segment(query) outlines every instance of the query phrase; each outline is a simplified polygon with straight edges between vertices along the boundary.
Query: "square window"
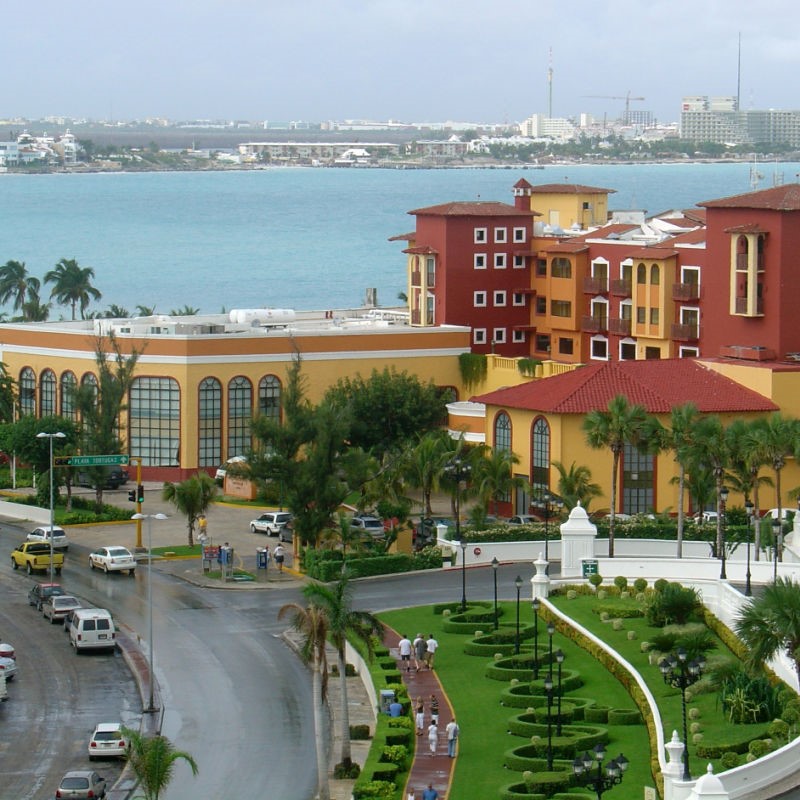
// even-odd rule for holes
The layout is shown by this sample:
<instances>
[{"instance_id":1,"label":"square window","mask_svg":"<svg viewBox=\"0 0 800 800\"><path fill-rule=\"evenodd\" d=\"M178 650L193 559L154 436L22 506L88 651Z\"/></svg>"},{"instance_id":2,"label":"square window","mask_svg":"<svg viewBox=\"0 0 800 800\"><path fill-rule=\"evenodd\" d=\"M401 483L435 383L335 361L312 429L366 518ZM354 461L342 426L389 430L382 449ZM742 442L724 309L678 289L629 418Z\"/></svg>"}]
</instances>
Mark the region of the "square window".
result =
<instances>
[{"instance_id":1,"label":"square window","mask_svg":"<svg viewBox=\"0 0 800 800\"><path fill-rule=\"evenodd\" d=\"M507 229L504 227L498 227L494 229L494 239L495 243L507 243Z\"/></svg>"},{"instance_id":2,"label":"square window","mask_svg":"<svg viewBox=\"0 0 800 800\"><path fill-rule=\"evenodd\" d=\"M515 227L513 230L513 241L516 243L524 243L526 240L526 229L523 227Z\"/></svg>"},{"instance_id":3,"label":"square window","mask_svg":"<svg viewBox=\"0 0 800 800\"><path fill-rule=\"evenodd\" d=\"M494 296L493 300L495 306L506 306L506 292L502 290L498 290L494 292Z\"/></svg>"},{"instance_id":4,"label":"square window","mask_svg":"<svg viewBox=\"0 0 800 800\"><path fill-rule=\"evenodd\" d=\"M656 308L651 308L650 313L650 325L659 325L659 308L655 307Z\"/></svg>"},{"instance_id":5,"label":"square window","mask_svg":"<svg viewBox=\"0 0 800 800\"><path fill-rule=\"evenodd\" d=\"M474 269L486 269L486 255L477 253L474 256Z\"/></svg>"},{"instance_id":6,"label":"square window","mask_svg":"<svg viewBox=\"0 0 800 800\"><path fill-rule=\"evenodd\" d=\"M606 339L592 339L591 344L591 356L593 359L608 360L608 344Z\"/></svg>"},{"instance_id":7,"label":"square window","mask_svg":"<svg viewBox=\"0 0 800 800\"><path fill-rule=\"evenodd\" d=\"M550 334L537 334L535 338L535 349L537 352L541 352L550 353Z\"/></svg>"},{"instance_id":8,"label":"square window","mask_svg":"<svg viewBox=\"0 0 800 800\"><path fill-rule=\"evenodd\" d=\"M486 228L474 228L474 243L483 243L487 242L487 238L488 236Z\"/></svg>"},{"instance_id":9,"label":"square window","mask_svg":"<svg viewBox=\"0 0 800 800\"><path fill-rule=\"evenodd\" d=\"M494 265L495 269L505 269L507 265L507 257L505 253L495 253L494 258Z\"/></svg>"},{"instance_id":10,"label":"square window","mask_svg":"<svg viewBox=\"0 0 800 800\"><path fill-rule=\"evenodd\" d=\"M493 328L493 342L497 344L502 344L506 342L506 328Z\"/></svg>"},{"instance_id":11,"label":"square window","mask_svg":"<svg viewBox=\"0 0 800 800\"><path fill-rule=\"evenodd\" d=\"M539 277L547 277L547 263L546 259L538 259L536 267L536 275Z\"/></svg>"},{"instance_id":12,"label":"square window","mask_svg":"<svg viewBox=\"0 0 800 800\"><path fill-rule=\"evenodd\" d=\"M473 297L473 303L475 307L486 307L486 291L475 291Z\"/></svg>"},{"instance_id":13,"label":"square window","mask_svg":"<svg viewBox=\"0 0 800 800\"><path fill-rule=\"evenodd\" d=\"M637 324L644 324L646 321L646 307L636 307L636 318Z\"/></svg>"},{"instance_id":14,"label":"square window","mask_svg":"<svg viewBox=\"0 0 800 800\"><path fill-rule=\"evenodd\" d=\"M520 292L514 292L512 296L512 302L514 306L525 306L525 295Z\"/></svg>"},{"instance_id":15,"label":"square window","mask_svg":"<svg viewBox=\"0 0 800 800\"><path fill-rule=\"evenodd\" d=\"M620 360L636 360L636 345L631 342L620 342Z\"/></svg>"},{"instance_id":16,"label":"square window","mask_svg":"<svg viewBox=\"0 0 800 800\"><path fill-rule=\"evenodd\" d=\"M486 329L478 328L473 330L473 340L474 344L486 344Z\"/></svg>"},{"instance_id":17,"label":"square window","mask_svg":"<svg viewBox=\"0 0 800 800\"><path fill-rule=\"evenodd\" d=\"M525 341L525 331L517 330L512 331L512 341L515 343L521 343Z\"/></svg>"},{"instance_id":18,"label":"square window","mask_svg":"<svg viewBox=\"0 0 800 800\"><path fill-rule=\"evenodd\" d=\"M525 268L525 257L521 255L513 255L513 269L521 269Z\"/></svg>"},{"instance_id":19,"label":"square window","mask_svg":"<svg viewBox=\"0 0 800 800\"><path fill-rule=\"evenodd\" d=\"M563 317L571 317L571 301L555 300L551 301L551 308L550 312L552 316Z\"/></svg>"},{"instance_id":20,"label":"square window","mask_svg":"<svg viewBox=\"0 0 800 800\"><path fill-rule=\"evenodd\" d=\"M573 355L574 341L570 338L559 338L558 347L558 353L566 355Z\"/></svg>"}]
</instances>

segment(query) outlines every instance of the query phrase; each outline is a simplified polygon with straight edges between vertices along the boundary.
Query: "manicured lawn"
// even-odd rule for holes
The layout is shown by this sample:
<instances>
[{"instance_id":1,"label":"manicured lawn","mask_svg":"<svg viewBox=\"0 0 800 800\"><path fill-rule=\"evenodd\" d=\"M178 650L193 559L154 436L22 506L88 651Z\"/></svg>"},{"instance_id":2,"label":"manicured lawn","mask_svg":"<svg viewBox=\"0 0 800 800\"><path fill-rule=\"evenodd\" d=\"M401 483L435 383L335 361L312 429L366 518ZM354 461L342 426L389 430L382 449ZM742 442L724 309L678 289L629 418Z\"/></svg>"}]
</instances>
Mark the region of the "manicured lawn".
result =
<instances>
[{"instance_id":1,"label":"manicured lawn","mask_svg":"<svg viewBox=\"0 0 800 800\"><path fill-rule=\"evenodd\" d=\"M526 710L500 705L501 690L508 688L508 683L486 678L486 666L494 662L491 657L465 655L464 646L473 636L444 632L442 617L434 615L431 606L387 612L379 617L396 630L433 632L440 644L436 659L436 671L453 706L461 729L460 748L453 784L447 796L464 800L487 800L498 797L501 786L521 782L523 774L503 768L504 754L509 749L529 744L529 740L507 733L508 719ZM561 670L579 671L584 684L571 694L596 699L597 704L619 709L634 709L635 705L621 684L598 665L594 658L557 632L553 639L553 651L560 648L566 656ZM631 763L622 784L608 791L603 797L614 798L641 797L643 786L654 786L649 770L650 754L645 725L610 725L607 760L623 752ZM503 622L512 625L515 618L515 604L506 603L500 605L504 613ZM540 621L539 632L539 657L548 649L548 637ZM485 633L491 633L491 622L474 626ZM522 650L532 652L532 642L525 642ZM533 618L522 621L531 625ZM532 613L526 603L527 615ZM566 693L564 703L570 699Z\"/></svg>"}]
</instances>

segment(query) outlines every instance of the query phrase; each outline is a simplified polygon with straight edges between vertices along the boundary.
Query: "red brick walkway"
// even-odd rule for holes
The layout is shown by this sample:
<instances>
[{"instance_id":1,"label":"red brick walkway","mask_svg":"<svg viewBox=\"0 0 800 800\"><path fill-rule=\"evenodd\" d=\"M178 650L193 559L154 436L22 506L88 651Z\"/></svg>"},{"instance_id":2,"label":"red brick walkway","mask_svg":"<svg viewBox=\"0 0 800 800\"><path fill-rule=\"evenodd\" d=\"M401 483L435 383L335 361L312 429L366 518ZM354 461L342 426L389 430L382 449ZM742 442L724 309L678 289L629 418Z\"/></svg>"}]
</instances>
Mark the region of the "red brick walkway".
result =
<instances>
[{"instance_id":1,"label":"red brick walkway","mask_svg":"<svg viewBox=\"0 0 800 800\"><path fill-rule=\"evenodd\" d=\"M384 643L390 650L391 655L398 660L398 666L412 704L411 712L413 720L415 700L420 696L424 699L425 715L425 727L424 734L416 738L416 747L415 756L409 774L407 786L402 796L404 800L411 789L415 790L417 800L421 798L423 789L430 784L438 791L440 800L446 800L456 759L450 759L447 754L446 726L453 716L450 704L437 677L434 663L434 671L423 668L416 673L412 659L410 672L404 671L398 650L400 635L384 625ZM430 723L430 697L434 693L439 701L438 741L435 756L430 753L427 728ZM413 640L417 632L408 632L409 638Z\"/></svg>"}]
</instances>

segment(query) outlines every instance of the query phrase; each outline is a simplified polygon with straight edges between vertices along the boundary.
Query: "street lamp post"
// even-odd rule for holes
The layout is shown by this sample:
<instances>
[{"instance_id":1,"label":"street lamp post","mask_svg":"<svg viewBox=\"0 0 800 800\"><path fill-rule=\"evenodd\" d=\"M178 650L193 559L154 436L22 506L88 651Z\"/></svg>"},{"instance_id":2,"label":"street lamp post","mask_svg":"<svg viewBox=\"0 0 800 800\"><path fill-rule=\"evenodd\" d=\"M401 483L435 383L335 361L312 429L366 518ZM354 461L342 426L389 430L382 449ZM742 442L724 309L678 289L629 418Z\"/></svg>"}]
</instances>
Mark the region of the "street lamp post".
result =
<instances>
[{"instance_id":1,"label":"street lamp post","mask_svg":"<svg viewBox=\"0 0 800 800\"><path fill-rule=\"evenodd\" d=\"M683 781L691 780L689 766L687 716L686 707L686 689L700 679L705 664L705 660L702 655L691 661L687 661L687 652L682 648L678 648L677 652L666 657L658 665L665 682L680 690L681 694L684 750L683 755Z\"/></svg>"},{"instance_id":2,"label":"street lamp post","mask_svg":"<svg viewBox=\"0 0 800 800\"><path fill-rule=\"evenodd\" d=\"M54 469L53 446L53 439L65 439L67 435L59 431L54 433L40 432L36 434L36 438L41 439L47 438L49 441L49 501L50 523L49 537L50 553L50 566L49 570L50 578L50 582L54 583L54 548L53 544L54 530Z\"/></svg>"},{"instance_id":3,"label":"street lamp post","mask_svg":"<svg viewBox=\"0 0 800 800\"><path fill-rule=\"evenodd\" d=\"M553 766L552 733L552 711L553 689L553 683L552 676L548 676L544 681L544 686L547 697L547 710L548 732L547 761L547 770L552 772Z\"/></svg>"},{"instance_id":4,"label":"street lamp post","mask_svg":"<svg viewBox=\"0 0 800 800\"><path fill-rule=\"evenodd\" d=\"M518 575L515 580L516 594L516 622L515 645L515 654L519 654L520 650L520 592L523 581L521 577Z\"/></svg>"},{"instance_id":5,"label":"street lamp post","mask_svg":"<svg viewBox=\"0 0 800 800\"><path fill-rule=\"evenodd\" d=\"M548 675L551 681L553 677L553 637L555 630L555 624L551 621L547 623L546 629L549 639L549 664Z\"/></svg>"},{"instance_id":6,"label":"street lamp post","mask_svg":"<svg viewBox=\"0 0 800 800\"><path fill-rule=\"evenodd\" d=\"M604 792L621 782L629 764L628 759L622 754L608 762L603 770L602 762L605 756L605 750L601 744L597 744L593 749L592 753L587 752L573 761L573 773L579 783L594 790L599 800ZM592 766L595 761L597 765L596 772L592 771Z\"/></svg>"},{"instance_id":7,"label":"street lamp post","mask_svg":"<svg viewBox=\"0 0 800 800\"><path fill-rule=\"evenodd\" d=\"M498 606L497 583L497 571L499 563L496 557L493 557L491 564L493 569L494 593L494 630L498 631Z\"/></svg>"},{"instance_id":8,"label":"street lamp post","mask_svg":"<svg viewBox=\"0 0 800 800\"><path fill-rule=\"evenodd\" d=\"M144 713L152 713L158 710L154 704L154 647L153 624L152 579L152 519L163 520L168 518L164 513L149 514L135 513L131 519L147 521L148 545L148 595L149 661L149 703Z\"/></svg>"},{"instance_id":9,"label":"street lamp post","mask_svg":"<svg viewBox=\"0 0 800 800\"><path fill-rule=\"evenodd\" d=\"M541 509L544 517L545 560L548 564L546 571L546 575L549 570L549 520L554 509L559 509L563 507L563 501L553 496L550 492L545 489L539 495L535 504L537 508Z\"/></svg>"},{"instance_id":10,"label":"street lamp post","mask_svg":"<svg viewBox=\"0 0 800 800\"><path fill-rule=\"evenodd\" d=\"M773 545L773 583L777 583L777 569L779 549L778 541L781 534L782 522L779 518L772 519Z\"/></svg>"},{"instance_id":11,"label":"street lamp post","mask_svg":"<svg viewBox=\"0 0 800 800\"><path fill-rule=\"evenodd\" d=\"M461 609L462 613L466 611L467 604L466 595L466 556L467 542L460 539L459 543L461 551L462 592L461 605Z\"/></svg>"},{"instance_id":12,"label":"street lamp post","mask_svg":"<svg viewBox=\"0 0 800 800\"><path fill-rule=\"evenodd\" d=\"M538 614L540 606L539 597L533 599L532 606L534 617L534 654L533 677L534 680L538 680L539 676L538 638Z\"/></svg>"},{"instance_id":13,"label":"street lamp post","mask_svg":"<svg viewBox=\"0 0 800 800\"><path fill-rule=\"evenodd\" d=\"M727 579L726 568L726 542L725 538L726 532L726 505L729 493L728 487L723 486L720 490L720 505L721 517L720 521L721 539L721 564L720 579Z\"/></svg>"},{"instance_id":14,"label":"street lamp post","mask_svg":"<svg viewBox=\"0 0 800 800\"><path fill-rule=\"evenodd\" d=\"M560 736L562 732L561 709L562 711L562 665L565 658L564 653L559 649L555 652L555 657L558 665L557 678L557 735Z\"/></svg>"},{"instance_id":15,"label":"street lamp post","mask_svg":"<svg viewBox=\"0 0 800 800\"><path fill-rule=\"evenodd\" d=\"M456 538L462 551L462 592L461 609L462 613L466 611L466 580L465 557L467 542L462 540L461 533L461 519L460 506L461 482L467 479L471 471L471 466L460 457L458 455L444 466L444 472L455 481L456 533Z\"/></svg>"},{"instance_id":16,"label":"street lamp post","mask_svg":"<svg viewBox=\"0 0 800 800\"><path fill-rule=\"evenodd\" d=\"M752 595L751 586L751 562L750 558L751 554L750 548L751 544L751 538L750 527L753 526L753 533L755 533L755 528L759 521L755 515L754 504L748 500L744 503L748 519L748 528L746 546L746 571L745 594L748 597Z\"/></svg>"}]
</instances>

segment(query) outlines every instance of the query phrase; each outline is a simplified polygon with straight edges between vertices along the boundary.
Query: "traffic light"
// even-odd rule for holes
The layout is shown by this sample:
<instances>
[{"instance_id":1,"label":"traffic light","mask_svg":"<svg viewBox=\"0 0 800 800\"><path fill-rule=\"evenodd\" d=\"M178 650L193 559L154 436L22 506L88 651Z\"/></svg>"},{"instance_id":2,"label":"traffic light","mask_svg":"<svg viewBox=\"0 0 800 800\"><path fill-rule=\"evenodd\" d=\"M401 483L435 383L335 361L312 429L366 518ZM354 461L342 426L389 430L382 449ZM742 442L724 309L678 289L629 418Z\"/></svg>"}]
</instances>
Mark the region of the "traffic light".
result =
<instances>
[{"instance_id":1,"label":"traffic light","mask_svg":"<svg viewBox=\"0 0 800 800\"><path fill-rule=\"evenodd\" d=\"M144 488L142 484L138 484L136 493L137 501L140 504L144 502Z\"/></svg>"},{"instance_id":2,"label":"traffic light","mask_svg":"<svg viewBox=\"0 0 800 800\"><path fill-rule=\"evenodd\" d=\"M128 492L128 500L131 502L137 502L137 495L135 490L132 490Z\"/></svg>"}]
</instances>

